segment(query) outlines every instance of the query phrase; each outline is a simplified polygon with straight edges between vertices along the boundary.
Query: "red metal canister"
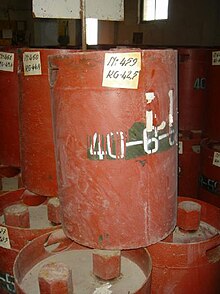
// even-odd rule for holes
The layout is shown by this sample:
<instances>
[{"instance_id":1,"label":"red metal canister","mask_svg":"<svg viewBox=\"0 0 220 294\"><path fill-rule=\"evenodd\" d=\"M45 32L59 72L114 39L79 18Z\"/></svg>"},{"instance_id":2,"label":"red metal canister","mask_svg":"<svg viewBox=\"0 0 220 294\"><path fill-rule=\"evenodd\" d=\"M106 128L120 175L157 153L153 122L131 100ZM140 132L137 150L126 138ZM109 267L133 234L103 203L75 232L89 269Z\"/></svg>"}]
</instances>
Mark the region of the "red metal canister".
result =
<instances>
[{"instance_id":1,"label":"red metal canister","mask_svg":"<svg viewBox=\"0 0 220 294\"><path fill-rule=\"evenodd\" d=\"M62 262L62 267L66 265L72 273L72 287L74 292L69 291L64 293L126 293L147 294L151 294L151 269L152 267L150 255L145 249L127 250L121 251L122 266L121 267L122 274L120 278L107 281L102 280L91 274L92 268L92 256L93 250L82 246L72 241L63 234L61 229L50 233L45 234L35 239L22 249L16 259L13 272L15 277L16 289L16 294L24 294L55 293L52 291L48 292L48 286L45 291L40 292L38 280L39 273L43 267L53 264L59 266ZM58 277L61 277L60 271Z\"/></svg>"},{"instance_id":2,"label":"red metal canister","mask_svg":"<svg viewBox=\"0 0 220 294\"><path fill-rule=\"evenodd\" d=\"M66 235L80 244L94 248L109 249L119 248L124 249L141 247L154 243L169 234L175 226L177 182L176 177L177 156L176 119L176 52L172 50L148 50L144 51L138 50L119 51L85 52L50 58L51 74L51 82L53 97L53 111L59 185L59 196L61 201L62 217L62 224Z\"/></svg>"},{"instance_id":3,"label":"red metal canister","mask_svg":"<svg viewBox=\"0 0 220 294\"><path fill-rule=\"evenodd\" d=\"M43 234L51 231L55 229L59 228L59 226L54 226L47 220L46 215L47 215L46 198L41 196L34 195L23 188L18 190L9 192L1 195L0 198L0 254L1 258L0 267L0 293L15 293L15 289L13 273L13 267L14 261L17 255L22 248L33 239ZM18 206L20 206L28 208L30 217L30 224L29 228L24 228L7 224L6 225L6 221L12 221L5 219L5 210L13 209ZM14 216L11 216L15 219L13 221L19 222L18 217L18 211L15 211Z\"/></svg>"},{"instance_id":4,"label":"red metal canister","mask_svg":"<svg viewBox=\"0 0 220 294\"><path fill-rule=\"evenodd\" d=\"M220 123L219 119L220 115L220 102L219 98L220 94L219 86L220 82L220 51L218 51L214 50L213 52L212 50L212 56L210 56L209 61L208 86L207 84L207 108L205 118L205 133L207 137L213 140L220 140Z\"/></svg>"},{"instance_id":5,"label":"red metal canister","mask_svg":"<svg viewBox=\"0 0 220 294\"><path fill-rule=\"evenodd\" d=\"M18 70L18 56L17 49L9 48L7 49L0 50L0 117L0 177L10 177L16 175L19 171L20 164L19 147L19 127L18 114L19 92L18 78L17 74Z\"/></svg>"},{"instance_id":6,"label":"red metal canister","mask_svg":"<svg viewBox=\"0 0 220 294\"><path fill-rule=\"evenodd\" d=\"M205 201L218 207L220 207L220 141L215 141L207 139L204 139L201 144L201 172L200 179L199 198Z\"/></svg>"},{"instance_id":7,"label":"red metal canister","mask_svg":"<svg viewBox=\"0 0 220 294\"><path fill-rule=\"evenodd\" d=\"M196 199L181 197L179 197L179 203L185 202L190 202L191 206L193 204L201 205L200 226L198 230L192 231L185 231L177 227L173 233L169 237L162 241L150 246L147 248L151 255L153 264L152 279L152 293L164 294L171 293L182 294L187 293L198 294L196 293L207 294L216 294L220 292L220 282L219 278L220 266L220 235L219 233L220 225L219 221L220 217L220 210L216 207ZM192 215L188 220L186 215L185 223L192 222ZM190 212L189 206L185 212ZM198 212L194 214L196 216Z\"/></svg>"},{"instance_id":8,"label":"red metal canister","mask_svg":"<svg viewBox=\"0 0 220 294\"><path fill-rule=\"evenodd\" d=\"M54 149L52 127L51 109L50 102L50 90L48 80L48 56L54 54L64 54L66 50L52 49L23 49L19 51L23 69L20 73L20 92L21 90L20 113L21 151L21 165L23 182L25 187L36 194L48 196L57 196L57 188L56 171Z\"/></svg>"},{"instance_id":9,"label":"red metal canister","mask_svg":"<svg viewBox=\"0 0 220 294\"><path fill-rule=\"evenodd\" d=\"M178 165L179 169L178 180L178 195L182 196L186 196L194 198L198 197L199 182L200 168L200 152L201 132L191 131L183 131L179 133L179 144Z\"/></svg>"},{"instance_id":10,"label":"red metal canister","mask_svg":"<svg viewBox=\"0 0 220 294\"><path fill-rule=\"evenodd\" d=\"M207 92L206 85L208 70L209 62L209 58L211 54L209 49L203 48L181 48L178 50L179 62L178 61L179 69L179 129L188 131L191 130L203 130L204 126L204 114L206 107Z\"/></svg>"}]
</instances>

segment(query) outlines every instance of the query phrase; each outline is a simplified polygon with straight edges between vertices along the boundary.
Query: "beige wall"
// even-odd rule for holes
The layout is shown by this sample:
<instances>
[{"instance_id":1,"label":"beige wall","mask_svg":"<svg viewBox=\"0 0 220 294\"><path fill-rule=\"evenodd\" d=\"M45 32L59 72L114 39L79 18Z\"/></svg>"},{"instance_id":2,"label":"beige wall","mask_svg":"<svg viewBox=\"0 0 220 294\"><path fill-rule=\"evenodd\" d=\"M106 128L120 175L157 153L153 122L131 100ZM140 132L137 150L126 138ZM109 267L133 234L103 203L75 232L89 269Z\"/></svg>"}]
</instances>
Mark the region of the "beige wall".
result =
<instances>
[{"instance_id":1,"label":"beige wall","mask_svg":"<svg viewBox=\"0 0 220 294\"><path fill-rule=\"evenodd\" d=\"M134 32L143 32L143 44L157 46L177 46L181 45L198 46L220 46L220 35L218 31L220 27L220 0L170 0L169 17L168 21L162 21L139 23L138 18L138 10L139 0L125 0L125 20L122 22L99 21L99 44L107 44L132 45L133 35ZM57 36L52 36L56 30L56 26L55 22L37 20L32 18L31 5L32 0L1 0L0 3L0 19L4 24L4 16L4 11L9 11L11 20L25 20L27 24L27 32L31 46L39 45L44 46L57 44ZM81 34L76 27L76 21L72 20L69 24L70 45L75 45L76 34ZM44 33L43 38L39 35L42 33L43 22L47 23L47 32Z\"/></svg>"},{"instance_id":2,"label":"beige wall","mask_svg":"<svg viewBox=\"0 0 220 294\"><path fill-rule=\"evenodd\" d=\"M150 45L188 45L207 46L220 45L220 35L218 32L220 25L220 0L170 0L169 15L169 20L165 21L147 22L138 24L138 0L125 0L125 21L118 23L117 38L117 44L132 44L133 32L143 32L143 43Z\"/></svg>"},{"instance_id":3,"label":"beige wall","mask_svg":"<svg viewBox=\"0 0 220 294\"><path fill-rule=\"evenodd\" d=\"M115 42L115 22L111 21L99 21L98 24L98 43L101 44L114 44Z\"/></svg>"}]
</instances>

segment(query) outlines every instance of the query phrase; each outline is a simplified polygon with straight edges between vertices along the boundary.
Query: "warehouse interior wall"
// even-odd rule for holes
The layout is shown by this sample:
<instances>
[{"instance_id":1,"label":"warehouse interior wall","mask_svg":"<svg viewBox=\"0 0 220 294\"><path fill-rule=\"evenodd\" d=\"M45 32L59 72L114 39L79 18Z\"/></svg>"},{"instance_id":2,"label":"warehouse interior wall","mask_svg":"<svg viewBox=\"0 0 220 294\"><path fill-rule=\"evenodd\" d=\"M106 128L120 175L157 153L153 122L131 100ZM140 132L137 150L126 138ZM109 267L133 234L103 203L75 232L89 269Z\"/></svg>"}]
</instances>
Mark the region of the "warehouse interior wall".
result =
<instances>
[{"instance_id":1,"label":"warehouse interior wall","mask_svg":"<svg viewBox=\"0 0 220 294\"><path fill-rule=\"evenodd\" d=\"M141 22L139 8L141 0L125 0L125 18L123 22L105 21L99 21L99 33L98 40L99 44L126 45L140 44L148 46L220 46L220 34L217 33L220 26L220 0L183 0L185 1L170 0L169 9L169 19L165 20L145 22ZM12 28L14 38L18 44L34 46L55 46L59 45L58 39L62 26L60 31L60 21L55 19L34 19L32 15L32 0L1 0L0 5L0 35L3 29ZM69 41L68 45L79 46L80 27L77 20L68 20L68 35ZM135 41L134 36L135 32L142 35L142 39L139 43Z\"/></svg>"},{"instance_id":2,"label":"warehouse interior wall","mask_svg":"<svg viewBox=\"0 0 220 294\"><path fill-rule=\"evenodd\" d=\"M109 21L99 21L98 28L98 43L101 44L113 44L117 43L117 41L115 37L116 28L117 22Z\"/></svg>"},{"instance_id":3,"label":"warehouse interior wall","mask_svg":"<svg viewBox=\"0 0 220 294\"><path fill-rule=\"evenodd\" d=\"M209 46L213 46L220 45L220 35L218 32L220 25L220 0L187 0L181 1L173 0L169 0L169 19L167 20L151 21L142 23L138 17L139 13L138 9L139 5L139 1L133 0L125 0L125 22L118 22L117 43L120 44L132 44L134 32L143 32L143 44L150 45L170 45Z\"/></svg>"},{"instance_id":4,"label":"warehouse interior wall","mask_svg":"<svg viewBox=\"0 0 220 294\"><path fill-rule=\"evenodd\" d=\"M34 44L34 22L32 16L32 0L21 0L23 1L15 0L1 0L0 3L0 45L12 45L8 42L11 40L4 38L4 30L11 30L13 35L13 44L18 45L29 45L30 43Z\"/></svg>"}]
</instances>

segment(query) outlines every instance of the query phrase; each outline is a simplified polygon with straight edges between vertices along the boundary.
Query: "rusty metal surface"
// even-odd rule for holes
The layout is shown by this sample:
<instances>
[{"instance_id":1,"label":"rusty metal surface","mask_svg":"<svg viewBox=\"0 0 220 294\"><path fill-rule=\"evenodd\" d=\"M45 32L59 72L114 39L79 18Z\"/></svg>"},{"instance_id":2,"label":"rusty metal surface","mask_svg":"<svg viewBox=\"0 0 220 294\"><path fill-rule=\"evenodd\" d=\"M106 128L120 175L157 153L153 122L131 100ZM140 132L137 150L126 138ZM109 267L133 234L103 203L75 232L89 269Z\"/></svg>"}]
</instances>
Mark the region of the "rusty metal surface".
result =
<instances>
[{"instance_id":1,"label":"rusty metal surface","mask_svg":"<svg viewBox=\"0 0 220 294\"><path fill-rule=\"evenodd\" d=\"M23 184L29 190L37 194L47 196L57 196L57 191L56 168L55 161L51 114L50 97L50 90L48 80L48 63L47 59L49 55L66 52L65 50L53 49L22 49L19 56L22 67L19 75L20 85L20 116L21 150L21 164ZM24 76L23 55L27 53L30 53L29 59L36 59L35 62L27 64L27 72Z\"/></svg>"},{"instance_id":2,"label":"rusty metal surface","mask_svg":"<svg viewBox=\"0 0 220 294\"><path fill-rule=\"evenodd\" d=\"M53 95L53 109L59 188L59 194L62 210L62 223L66 234L75 241L86 246L108 249L119 248L136 248L154 243L168 235L175 226L176 216L176 195L177 191L176 170L177 161L176 114L176 52L172 50L155 50L143 51L139 50L127 51L92 52L72 54L65 57L55 57L50 59L51 73L50 81ZM141 69L137 88L126 88L136 73L131 71L136 59L130 56L135 52L141 56ZM108 72L103 77L104 60L105 56L109 65ZM102 83L112 82L117 84L112 87L108 86L102 87ZM131 73L130 77L126 65L123 71L125 62L130 63ZM120 78L123 84L123 88L119 88L117 83ZM131 54L128 59L127 53Z\"/></svg>"},{"instance_id":3,"label":"rusty metal surface","mask_svg":"<svg viewBox=\"0 0 220 294\"><path fill-rule=\"evenodd\" d=\"M179 69L179 79L178 87L179 95L179 130L204 130L204 115L206 110L207 88L207 79L209 62L211 54L211 50L202 48L201 49L191 48L181 48L178 50L179 62L178 61Z\"/></svg>"},{"instance_id":4,"label":"rusty metal surface","mask_svg":"<svg viewBox=\"0 0 220 294\"><path fill-rule=\"evenodd\" d=\"M80 12L82 28L81 32L82 36L82 50L86 50L87 49L86 36L86 1L84 0L80 0Z\"/></svg>"},{"instance_id":5,"label":"rusty metal surface","mask_svg":"<svg viewBox=\"0 0 220 294\"><path fill-rule=\"evenodd\" d=\"M164 294L169 293L179 293L177 294L190 293L217 294L220 290L220 282L219 278L220 266L220 237L219 233L217 235L202 241L187 243L176 243L172 242L172 234L165 240L157 243L148 247L147 248L151 255L153 264L152 279L152 293ZM193 201L202 205L201 216L201 220L209 224L219 230L220 226L219 220L220 218L220 212L219 208L199 200L185 197L178 197L178 201Z\"/></svg>"},{"instance_id":6,"label":"rusty metal surface","mask_svg":"<svg viewBox=\"0 0 220 294\"><path fill-rule=\"evenodd\" d=\"M11 64L11 59L7 60L10 56L5 59L1 58L0 68L4 68L0 70L0 143L0 165L14 167L20 167L19 144L19 125L18 114L19 92L18 78L17 74L18 68L18 56L17 49L9 48L7 49L1 50L1 55L5 53L14 55L14 66L11 71L6 71L9 67L9 63ZM6 64L7 62L7 67L2 67L3 63Z\"/></svg>"}]
</instances>

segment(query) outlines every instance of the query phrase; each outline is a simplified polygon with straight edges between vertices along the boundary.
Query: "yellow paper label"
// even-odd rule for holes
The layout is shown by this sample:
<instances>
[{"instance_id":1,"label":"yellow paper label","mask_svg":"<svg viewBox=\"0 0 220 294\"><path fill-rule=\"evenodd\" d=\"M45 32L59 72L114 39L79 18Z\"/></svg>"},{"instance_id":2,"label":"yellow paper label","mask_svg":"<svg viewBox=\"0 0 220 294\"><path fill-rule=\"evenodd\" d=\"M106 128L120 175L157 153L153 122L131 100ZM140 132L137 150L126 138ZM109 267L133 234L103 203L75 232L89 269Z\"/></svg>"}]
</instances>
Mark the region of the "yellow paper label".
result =
<instances>
[{"instance_id":1,"label":"yellow paper label","mask_svg":"<svg viewBox=\"0 0 220 294\"><path fill-rule=\"evenodd\" d=\"M218 152L214 152L213 162L213 166L214 165L218 167L220 167L220 153Z\"/></svg>"},{"instance_id":2,"label":"yellow paper label","mask_svg":"<svg viewBox=\"0 0 220 294\"><path fill-rule=\"evenodd\" d=\"M12 53L0 52L0 70L2 71L6 71L13 72L14 70L14 53Z\"/></svg>"},{"instance_id":3,"label":"yellow paper label","mask_svg":"<svg viewBox=\"0 0 220 294\"><path fill-rule=\"evenodd\" d=\"M127 53L106 53L105 56L102 87L116 88L137 89L139 80L139 75L141 68L141 52L131 52Z\"/></svg>"},{"instance_id":4,"label":"yellow paper label","mask_svg":"<svg viewBox=\"0 0 220 294\"><path fill-rule=\"evenodd\" d=\"M24 74L25 76L32 75L41 75L42 73L41 69L41 65L40 52L24 52L23 54L23 58Z\"/></svg>"},{"instance_id":5,"label":"yellow paper label","mask_svg":"<svg viewBox=\"0 0 220 294\"><path fill-rule=\"evenodd\" d=\"M220 51L215 51L213 52L212 53L212 65L220 65Z\"/></svg>"}]
</instances>

